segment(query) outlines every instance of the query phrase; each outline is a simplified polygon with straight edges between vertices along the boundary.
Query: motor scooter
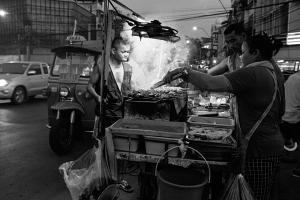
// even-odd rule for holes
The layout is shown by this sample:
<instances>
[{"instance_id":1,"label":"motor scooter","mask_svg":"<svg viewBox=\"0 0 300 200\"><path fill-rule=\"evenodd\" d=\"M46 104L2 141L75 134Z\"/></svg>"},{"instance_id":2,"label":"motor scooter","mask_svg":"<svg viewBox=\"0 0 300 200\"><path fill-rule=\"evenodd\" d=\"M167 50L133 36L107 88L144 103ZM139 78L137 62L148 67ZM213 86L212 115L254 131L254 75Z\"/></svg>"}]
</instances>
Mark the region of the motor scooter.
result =
<instances>
[{"instance_id":1,"label":"motor scooter","mask_svg":"<svg viewBox=\"0 0 300 200\"><path fill-rule=\"evenodd\" d=\"M59 155L64 155L72 150L75 136L82 137L82 133L92 133L94 124L95 114L95 102L87 90L88 81L94 65L97 64L101 56L101 52L102 46L100 41L87 41L83 40L78 42L73 40L70 44L52 49L55 54L53 64L51 68L48 84L47 92L48 100L48 123L47 127L50 129L49 134L49 145L54 152Z\"/></svg>"}]
</instances>

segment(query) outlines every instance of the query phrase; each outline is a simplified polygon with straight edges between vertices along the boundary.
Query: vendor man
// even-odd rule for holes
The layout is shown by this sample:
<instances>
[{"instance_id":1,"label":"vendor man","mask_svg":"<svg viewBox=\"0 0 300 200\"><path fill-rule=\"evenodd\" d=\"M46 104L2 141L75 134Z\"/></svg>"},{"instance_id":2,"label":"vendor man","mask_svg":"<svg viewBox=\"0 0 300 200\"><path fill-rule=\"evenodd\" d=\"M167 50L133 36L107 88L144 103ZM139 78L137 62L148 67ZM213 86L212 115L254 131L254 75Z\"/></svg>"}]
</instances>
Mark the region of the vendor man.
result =
<instances>
[{"instance_id":1,"label":"vendor man","mask_svg":"<svg viewBox=\"0 0 300 200\"><path fill-rule=\"evenodd\" d=\"M116 37L112 42L111 50L110 54L109 65L105 70L105 80L103 96L104 100L104 120L102 121L102 125L99 136L99 127L100 105L101 99L100 92L101 70L105 64L102 61L100 65L95 65L88 84L88 91L92 94L96 101L97 105L95 109L96 119L95 121L94 136L102 138L104 136L104 132L105 128L111 125L119 119L122 118L122 99L123 95L127 93L131 89L131 85L132 67L126 63L129 59L130 51L131 47L129 43L120 37Z\"/></svg>"}]
</instances>

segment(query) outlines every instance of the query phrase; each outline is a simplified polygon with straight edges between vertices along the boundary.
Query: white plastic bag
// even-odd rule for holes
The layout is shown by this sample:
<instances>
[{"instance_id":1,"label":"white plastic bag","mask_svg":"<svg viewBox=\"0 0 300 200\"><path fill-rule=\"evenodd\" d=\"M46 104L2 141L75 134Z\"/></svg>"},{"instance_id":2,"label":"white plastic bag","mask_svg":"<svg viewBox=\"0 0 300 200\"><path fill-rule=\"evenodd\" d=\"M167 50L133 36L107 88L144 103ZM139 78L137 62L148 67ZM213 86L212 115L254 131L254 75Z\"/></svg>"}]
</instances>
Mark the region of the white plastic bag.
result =
<instances>
[{"instance_id":1,"label":"white plastic bag","mask_svg":"<svg viewBox=\"0 0 300 200\"><path fill-rule=\"evenodd\" d=\"M59 168L60 173L62 174L67 187L69 189L72 199L73 200L85 200L96 199L107 186L112 183L111 175L106 162L105 158L103 154L103 146L100 140L98 142L98 148L96 147L91 148L78 158L77 160L68 162L62 164Z\"/></svg>"}]
</instances>

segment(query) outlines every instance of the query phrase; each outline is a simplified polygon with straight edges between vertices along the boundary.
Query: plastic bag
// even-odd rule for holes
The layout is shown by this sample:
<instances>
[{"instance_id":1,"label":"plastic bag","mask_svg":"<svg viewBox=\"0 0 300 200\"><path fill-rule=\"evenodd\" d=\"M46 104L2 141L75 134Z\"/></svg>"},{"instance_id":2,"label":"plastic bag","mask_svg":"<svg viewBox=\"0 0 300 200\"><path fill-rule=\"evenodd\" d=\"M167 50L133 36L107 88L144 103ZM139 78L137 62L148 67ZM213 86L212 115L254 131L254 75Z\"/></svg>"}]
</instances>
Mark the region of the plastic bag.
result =
<instances>
[{"instance_id":1,"label":"plastic bag","mask_svg":"<svg viewBox=\"0 0 300 200\"><path fill-rule=\"evenodd\" d=\"M255 198L253 192L248 184L242 174L236 174L238 175L234 175L228 182L222 197L221 196L221 200L255 200Z\"/></svg>"},{"instance_id":2,"label":"plastic bag","mask_svg":"<svg viewBox=\"0 0 300 200\"><path fill-rule=\"evenodd\" d=\"M98 147L94 147L90 149L80 156L77 160L68 162L62 164L59 168L60 173L62 174L67 187L69 189L72 199L73 200L84 200L97 199L101 193L108 185L112 183L112 178L103 153L103 146L100 140L98 142Z\"/></svg>"}]
</instances>

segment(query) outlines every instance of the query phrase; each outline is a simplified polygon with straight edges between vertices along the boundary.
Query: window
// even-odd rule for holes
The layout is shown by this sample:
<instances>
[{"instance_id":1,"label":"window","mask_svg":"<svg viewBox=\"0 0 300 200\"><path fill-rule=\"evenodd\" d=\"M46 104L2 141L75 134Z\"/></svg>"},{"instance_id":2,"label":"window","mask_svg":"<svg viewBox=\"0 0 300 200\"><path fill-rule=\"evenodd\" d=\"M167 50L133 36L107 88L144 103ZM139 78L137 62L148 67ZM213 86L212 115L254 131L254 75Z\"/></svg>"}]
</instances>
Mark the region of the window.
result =
<instances>
[{"instance_id":1,"label":"window","mask_svg":"<svg viewBox=\"0 0 300 200\"><path fill-rule=\"evenodd\" d=\"M52 69L52 75L57 76L61 74L74 74L79 75L82 77L89 77L95 63L95 61L94 56L87 53L69 53L69 52L64 54L58 55L56 56L54 65Z\"/></svg>"},{"instance_id":2,"label":"window","mask_svg":"<svg viewBox=\"0 0 300 200\"><path fill-rule=\"evenodd\" d=\"M26 63L2 63L4 64L0 64L0 74L23 74L28 66L28 64Z\"/></svg>"},{"instance_id":3,"label":"window","mask_svg":"<svg viewBox=\"0 0 300 200\"><path fill-rule=\"evenodd\" d=\"M32 64L29 69L28 71L34 71L37 72L33 75L40 75L41 73L41 68L39 64Z\"/></svg>"},{"instance_id":4,"label":"window","mask_svg":"<svg viewBox=\"0 0 300 200\"><path fill-rule=\"evenodd\" d=\"M48 70L48 66L46 64L42 64L42 66L44 74L49 74Z\"/></svg>"}]
</instances>

